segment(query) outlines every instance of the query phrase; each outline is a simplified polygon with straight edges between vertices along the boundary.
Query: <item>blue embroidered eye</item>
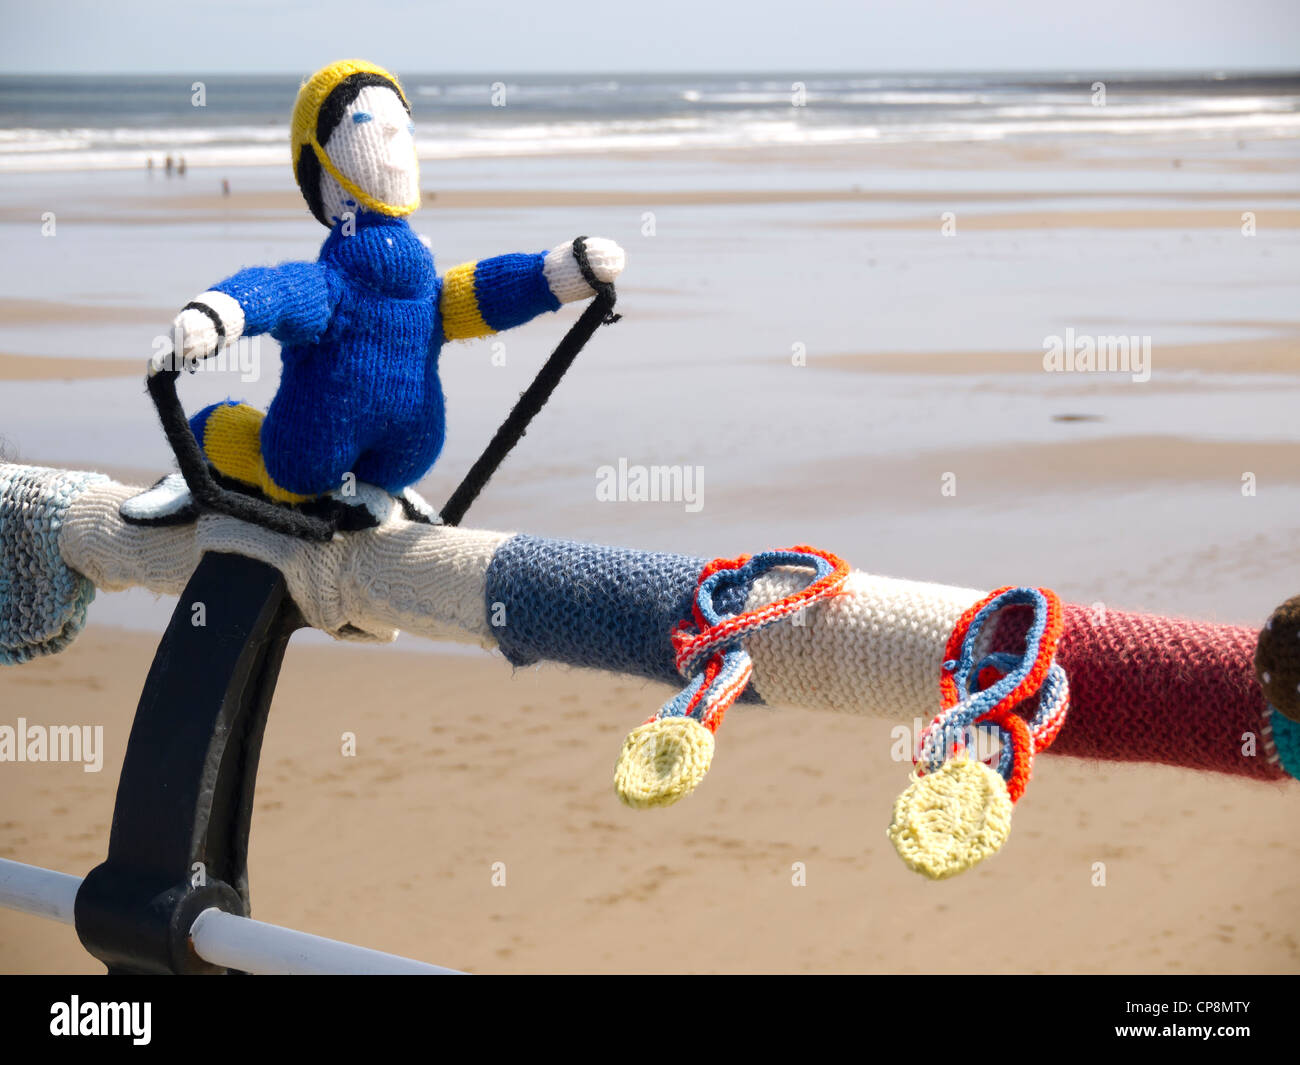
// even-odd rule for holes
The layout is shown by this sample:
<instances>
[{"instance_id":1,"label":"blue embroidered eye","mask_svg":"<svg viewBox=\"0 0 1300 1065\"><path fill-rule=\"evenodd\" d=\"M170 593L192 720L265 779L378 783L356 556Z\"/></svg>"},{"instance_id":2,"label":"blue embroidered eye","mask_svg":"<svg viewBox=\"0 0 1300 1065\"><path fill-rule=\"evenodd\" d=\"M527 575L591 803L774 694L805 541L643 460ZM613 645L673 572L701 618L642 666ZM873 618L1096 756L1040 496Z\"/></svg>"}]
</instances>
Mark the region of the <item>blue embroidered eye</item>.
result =
<instances>
[{"instance_id":1,"label":"blue embroidered eye","mask_svg":"<svg viewBox=\"0 0 1300 1065\"><path fill-rule=\"evenodd\" d=\"M352 114L352 119L355 124L360 124L371 121L373 117L369 112L359 111Z\"/></svg>"}]
</instances>

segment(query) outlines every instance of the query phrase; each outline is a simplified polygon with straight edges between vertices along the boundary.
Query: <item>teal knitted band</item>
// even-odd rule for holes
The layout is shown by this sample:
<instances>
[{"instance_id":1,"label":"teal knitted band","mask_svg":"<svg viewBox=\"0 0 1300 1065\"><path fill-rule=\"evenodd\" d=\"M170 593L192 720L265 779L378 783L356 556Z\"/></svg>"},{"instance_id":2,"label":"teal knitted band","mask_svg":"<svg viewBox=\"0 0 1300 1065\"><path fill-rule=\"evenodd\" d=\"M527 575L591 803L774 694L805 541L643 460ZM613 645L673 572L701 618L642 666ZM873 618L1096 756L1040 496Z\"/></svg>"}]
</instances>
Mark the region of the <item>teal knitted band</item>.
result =
<instances>
[{"instance_id":1,"label":"teal knitted band","mask_svg":"<svg viewBox=\"0 0 1300 1065\"><path fill-rule=\"evenodd\" d=\"M59 550L59 535L69 504L89 486L109 479L101 475L53 470L36 467L0 464L0 556L6 564L0 571L0 664L19 664L41 655L58 653L72 641L84 626L87 607L94 597L94 584L65 564Z\"/></svg>"},{"instance_id":2,"label":"teal knitted band","mask_svg":"<svg viewBox=\"0 0 1300 1065\"><path fill-rule=\"evenodd\" d=\"M1270 707L1270 716L1273 740L1282 766L1293 778L1300 779L1300 724L1289 719L1275 708Z\"/></svg>"}]
</instances>

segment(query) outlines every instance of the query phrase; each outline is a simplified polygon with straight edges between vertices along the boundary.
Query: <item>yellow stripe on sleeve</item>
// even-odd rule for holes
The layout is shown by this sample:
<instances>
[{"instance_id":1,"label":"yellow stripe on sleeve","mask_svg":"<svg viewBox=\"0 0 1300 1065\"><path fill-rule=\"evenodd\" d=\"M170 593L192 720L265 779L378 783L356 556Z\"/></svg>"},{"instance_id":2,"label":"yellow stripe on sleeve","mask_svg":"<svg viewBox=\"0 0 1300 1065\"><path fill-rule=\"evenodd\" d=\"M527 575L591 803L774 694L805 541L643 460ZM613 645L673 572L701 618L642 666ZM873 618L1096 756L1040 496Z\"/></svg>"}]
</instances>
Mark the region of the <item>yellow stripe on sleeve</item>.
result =
<instances>
[{"instance_id":1,"label":"yellow stripe on sleeve","mask_svg":"<svg viewBox=\"0 0 1300 1065\"><path fill-rule=\"evenodd\" d=\"M476 262L470 262L452 268L444 275L440 304L444 335L447 340L467 339L492 335L497 332L487 325L480 311L475 291L475 278Z\"/></svg>"}]
</instances>

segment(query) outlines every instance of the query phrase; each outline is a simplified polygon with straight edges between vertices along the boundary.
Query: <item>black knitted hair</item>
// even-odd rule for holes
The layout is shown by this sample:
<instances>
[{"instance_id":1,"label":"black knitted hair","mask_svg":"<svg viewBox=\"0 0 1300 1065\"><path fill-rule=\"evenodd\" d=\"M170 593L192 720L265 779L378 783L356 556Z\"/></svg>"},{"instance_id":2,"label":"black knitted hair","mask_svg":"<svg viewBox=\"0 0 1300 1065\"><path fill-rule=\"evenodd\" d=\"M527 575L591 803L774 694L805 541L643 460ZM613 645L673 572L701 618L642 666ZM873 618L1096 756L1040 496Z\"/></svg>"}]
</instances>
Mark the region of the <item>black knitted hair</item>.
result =
<instances>
[{"instance_id":1,"label":"black knitted hair","mask_svg":"<svg viewBox=\"0 0 1300 1065\"><path fill-rule=\"evenodd\" d=\"M376 85L388 88L395 92L409 115L411 111L409 103L400 88L393 80L371 72L358 72L342 80L329 94L319 110L316 127L316 141L323 147L342 120L348 107L365 87ZM325 217L323 198L321 191L322 168L311 145L302 145L294 164L296 180L313 216L328 228L332 223Z\"/></svg>"}]
</instances>

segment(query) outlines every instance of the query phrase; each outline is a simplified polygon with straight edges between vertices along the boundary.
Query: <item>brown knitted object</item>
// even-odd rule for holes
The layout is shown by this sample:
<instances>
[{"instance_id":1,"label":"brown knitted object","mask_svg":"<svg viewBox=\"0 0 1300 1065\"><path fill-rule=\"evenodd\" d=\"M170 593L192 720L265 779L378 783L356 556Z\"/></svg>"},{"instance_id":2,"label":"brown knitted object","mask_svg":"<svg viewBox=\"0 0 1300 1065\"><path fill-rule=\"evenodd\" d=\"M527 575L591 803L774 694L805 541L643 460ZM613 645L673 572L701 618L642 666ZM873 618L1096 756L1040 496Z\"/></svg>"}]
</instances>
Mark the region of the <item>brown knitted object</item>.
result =
<instances>
[{"instance_id":1,"label":"brown knitted object","mask_svg":"<svg viewBox=\"0 0 1300 1065\"><path fill-rule=\"evenodd\" d=\"M1261 686L1270 705L1292 721L1300 722L1300 596L1296 596L1275 609L1259 636L1255 654L1255 667Z\"/></svg>"}]
</instances>

